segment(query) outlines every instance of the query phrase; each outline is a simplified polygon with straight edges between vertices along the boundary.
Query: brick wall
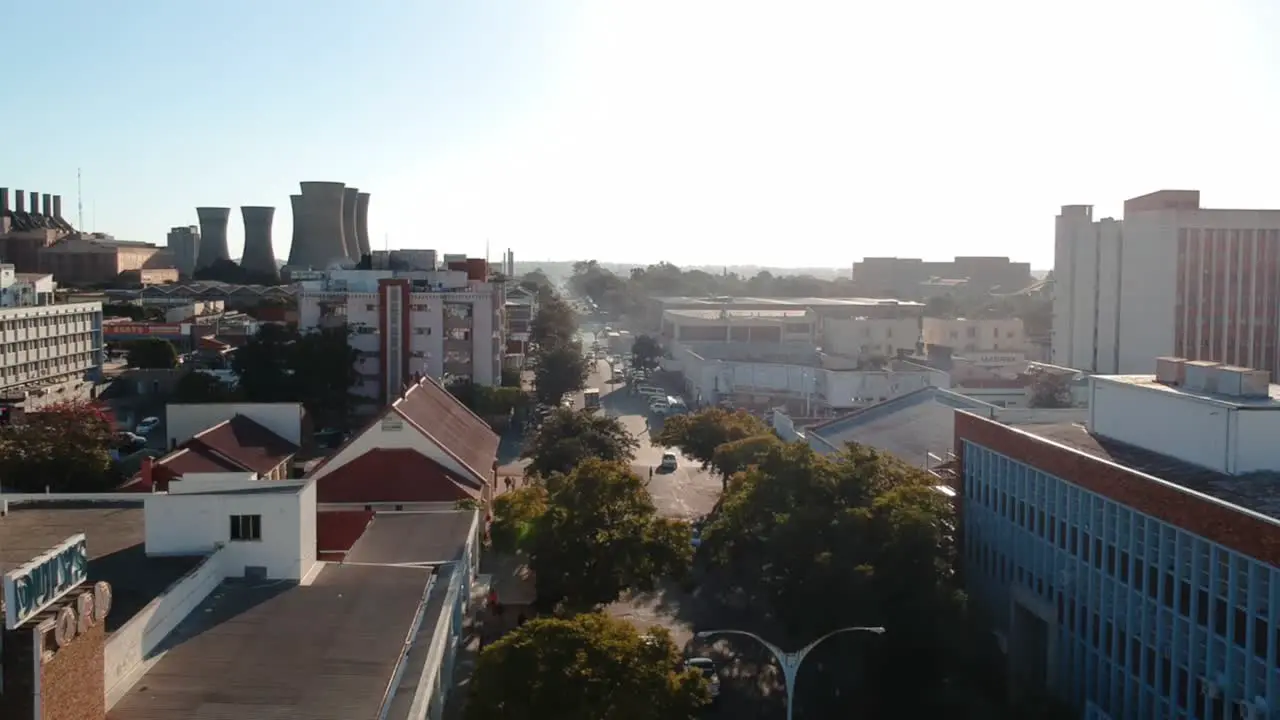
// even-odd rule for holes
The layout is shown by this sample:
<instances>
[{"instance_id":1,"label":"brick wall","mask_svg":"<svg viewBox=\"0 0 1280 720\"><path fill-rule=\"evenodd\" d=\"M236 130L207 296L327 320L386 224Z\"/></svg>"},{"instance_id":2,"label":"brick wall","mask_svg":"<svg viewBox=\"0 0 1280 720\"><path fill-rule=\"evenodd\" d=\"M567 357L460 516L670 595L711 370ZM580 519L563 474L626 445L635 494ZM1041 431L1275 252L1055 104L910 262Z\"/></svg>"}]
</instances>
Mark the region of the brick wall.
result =
<instances>
[{"instance_id":1,"label":"brick wall","mask_svg":"<svg viewBox=\"0 0 1280 720\"><path fill-rule=\"evenodd\" d=\"M42 720L103 720L105 716L104 657L105 630L103 623L97 623L83 634L79 635L66 647L59 650L43 668L43 709Z\"/></svg>"},{"instance_id":2,"label":"brick wall","mask_svg":"<svg viewBox=\"0 0 1280 720\"><path fill-rule=\"evenodd\" d=\"M1066 481L1263 562L1280 566L1280 529L1273 523L1170 484L1156 482L1140 474L1101 460L1082 452L1067 448L1005 425L957 411L955 422L955 449L961 470L964 462L962 441L966 440L1032 466ZM957 481L957 491L963 491L962 472Z\"/></svg>"}]
</instances>

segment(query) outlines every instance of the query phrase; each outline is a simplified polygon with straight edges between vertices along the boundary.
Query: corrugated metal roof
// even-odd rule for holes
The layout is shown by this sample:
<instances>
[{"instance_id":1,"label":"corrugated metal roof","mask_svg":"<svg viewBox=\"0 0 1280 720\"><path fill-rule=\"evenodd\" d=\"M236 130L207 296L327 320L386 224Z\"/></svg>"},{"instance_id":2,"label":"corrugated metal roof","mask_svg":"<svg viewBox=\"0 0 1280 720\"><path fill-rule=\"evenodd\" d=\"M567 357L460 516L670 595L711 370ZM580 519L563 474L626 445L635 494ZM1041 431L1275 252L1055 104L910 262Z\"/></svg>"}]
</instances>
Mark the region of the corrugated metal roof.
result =
<instances>
[{"instance_id":1,"label":"corrugated metal roof","mask_svg":"<svg viewBox=\"0 0 1280 720\"><path fill-rule=\"evenodd\" d=\"M351 548L346 558L346 562L391 564L453 562L461 556L474 520L474 511L457 511L453 512L385 512L376 514L372 523Z\"/></svg>"}]
</instances>

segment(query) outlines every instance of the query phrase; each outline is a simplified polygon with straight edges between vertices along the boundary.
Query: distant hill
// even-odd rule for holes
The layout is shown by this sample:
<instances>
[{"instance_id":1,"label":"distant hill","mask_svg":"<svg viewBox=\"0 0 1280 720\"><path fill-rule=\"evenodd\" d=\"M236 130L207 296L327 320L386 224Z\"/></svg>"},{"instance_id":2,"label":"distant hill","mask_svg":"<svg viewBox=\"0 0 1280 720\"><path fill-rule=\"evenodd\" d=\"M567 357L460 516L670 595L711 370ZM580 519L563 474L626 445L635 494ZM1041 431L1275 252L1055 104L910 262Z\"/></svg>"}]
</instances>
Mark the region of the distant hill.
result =
<instances>
[{"instance_id":1,"label":"distant hill","mask_svg":"<svg viewBox=\"0 0 1280 720\"><path fill-rule=\"evenodd\" d=\"M784 268L750 265L711 266L707 265L680 265L681 270L698 270L712 274L735 273L742 277L752 277L763 271L767 271L774 275L785 276L807 275L826 280L851 276L851 267L835 268ZM515 266L516 274L521 275L539 268L554 281L562 281L571 275L574 261L516 261ZM631 263L599 262L600 266L616 274L623 275L629 274L631 269L647 267L646 263Z\"/></svg>"}]
</instances>

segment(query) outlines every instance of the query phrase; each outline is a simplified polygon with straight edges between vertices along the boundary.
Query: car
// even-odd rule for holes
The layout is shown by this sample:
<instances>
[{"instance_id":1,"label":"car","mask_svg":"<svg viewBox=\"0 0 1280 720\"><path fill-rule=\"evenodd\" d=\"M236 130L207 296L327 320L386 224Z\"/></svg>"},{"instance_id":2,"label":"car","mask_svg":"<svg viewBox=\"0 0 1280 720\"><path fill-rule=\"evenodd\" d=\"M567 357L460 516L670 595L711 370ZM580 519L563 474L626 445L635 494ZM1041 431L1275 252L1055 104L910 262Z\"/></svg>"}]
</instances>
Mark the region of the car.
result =
<instances>
[{"instance_id":1,"label":"car","mask_svg":"<svg viewBox=\"0 0 1280 720\"><path fill-rule=\"evenodd\" d=\"M678 467L678 459L674 452L664 452L658 469L668 471L675 471Z\"/></svg>"},{"instance_id":2,"label":"car","mask_svg":"<svg viewBox=\"0 0 1280 720\"><path fill-rule=\"evenodd\" d=\"M140 436L147 437L160 423L159 417L149 416L139 422L135 429L135 433Z\"/></svg>"},{"instance_id":3,"label":"car","mask_svg":"<svg viewBox=\"0 0 1280 720\"><path fill-rule=\"evenodd\" d=\"M695 524L691 529L691 543L693 548L696 549L701 546L701 528Z\"/></svg>"},{"instance_id":4,"label":"car","mask_svg":"<svg viewBox=\"0 0 1280 720\"><path fill-rule=\"evenodd\" d=\"M686 660L685 665L686 669L700 671L706 679L709 685L710 695L713 702L719 698L720 692L720 681L716 664L712 659L705 657L694 657Z\"/></svg>"},{"instance_id":5,"label":"car","mask_svg":"<svg viewBox=\"0 0 1280 720\"><path fill-rule=\"evenodd\" d=\"M639 385L636 390L638 394L656 397L666 397L666 392L660 388L650 385Z\"/></svg>"}]
</instances>

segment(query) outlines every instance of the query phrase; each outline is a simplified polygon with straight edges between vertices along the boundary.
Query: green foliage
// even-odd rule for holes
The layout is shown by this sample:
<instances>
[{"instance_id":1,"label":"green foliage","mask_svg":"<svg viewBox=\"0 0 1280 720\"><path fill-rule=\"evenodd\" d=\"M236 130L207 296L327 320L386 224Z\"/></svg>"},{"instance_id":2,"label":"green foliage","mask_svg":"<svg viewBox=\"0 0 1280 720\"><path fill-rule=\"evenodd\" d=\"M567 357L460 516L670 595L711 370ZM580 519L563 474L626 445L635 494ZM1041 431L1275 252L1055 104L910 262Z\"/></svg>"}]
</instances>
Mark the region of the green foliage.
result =
<instances>
[{"instance_id":1,"label":"green foliage","mask_svg":"<svg viewBox=\"0 0 1280 720\"><path fill-rule=\"evenodd\" d=\"M448 387L451 393L476 414L485 418L508 415L517 409L522 408L530 403L530 397L518 387L492 387L475 384L467 380L450 383Z\"/></svg>"},{"instance_id":2,"label":"green foliage","mask_svg":"<svg viewBox=\"0 0 1280 720\"><path fill-rule=\"evenodd\" d=\"M518 388L522 387L522 378L520 370L506 369L501 370L501 378L500 383L502 387L511 387Z\"/></svg>"},{"instance_id":3,"label":"green foliage","mask_svg":"<svg viewBox=\"0 0 1280 720\"><path fill-rule=\"evenodd\" d=\"M593 613L567 618L542 618L531 620L483 650L470 681L465 720L693 720L710 698L705 679L698 672L683 670L678 649L664 630L657 629L642 635L628 622Z\"/></svg>"},{"instance_id":4,"label":"green foliage","mask_svg":"<svg viewBox=\"0 0 1280 720\"><path fill-rule=\"evenodd\" d=\"M0 485L21 492L44 492L47 486L52 492L104 492L118 485L121 479L114 470L109 450L113 436L111 419L99 408L89 403L64 403L26 414L25 424L0 427Z\"/></svg>"},{"instance_id":5,"label":"green foliage","mask_svg":"<svg viewBox=\"0 0 1280 720\"><path fill-rule=\"evenodd\" d=\"M545 512L547 507L547 490L543 485L531 484L502 494L494 500L490 535L492 547L499 552L508 553L528 552L532 550L534 534L537 522Z\"/></svg>"},{"instance_id":6,"label":"green foliage","mask_svg":"<svg viewBox=\"0 0 1280 720\"><path fill-rule=\"evenodd\" d=\"M758 463L784 443L772 432L726 442L720 445L714 451L711 466L726 480Z\"/></svg>"},{"instance_id":7,"label":"green foliage","mask_svg":"<svg viewBox=\"0 0 1280 720\"><path fill-rule=\"evenodd\" d=\"M554 295L541 303L530 324L530 339L533 344L545 347L563 345L574 341L577 330L577 319L574 310L562 299Z\"/></svg>"},{"instance_id":8,"label":"green foliage","mask_svg":"<svg viewBox=\"0 0 1280 720\"><path fill-rule=\"evenodd\" d=\"M953 509L948 498L934 488L936 478L870 449L854 446L835 456L819 456L804 444L774 445L738 477L703 533L703 549L731 586L740 590L760 609L776 618L796 645L845 625L882 625L890 629L885 642L860 651L875 653L865 664L866 685L858 689L861 705L873 716L931 717L936 715L943 688L959 649L963 599L954 586L952 572L955 552ZM913 693L901 694L901 677L912 677Z\"/></svg>"},{"instance_id":9,"label":"green foliage","mask_svg":"<svg viewBox=\"0 0 1280 720\"><path fill-rule=\"evenodd\" d=\"M691 531L685 523L659 517L643 481L624 463L591 458L583 462L566 475L556 474L546 479L547 509L537 521L529 564L535 575L538 601L543 608L561 607L573 611L591 610L617 600L625 590L651 590L662 577L679 576L687 571L692 557Z\"/></svg>"},{"instance_id":10,"label":"green foliage","mask_svg":"<svg viewBox=\"0 0 1280 720\"><path fill-rule=\"evenodd\" d=\"M233 402L241 398L237 389L233 389L213 375L207 373L192 371L182 376L175 385L171 398L173 403L187 403L191 404Z\"/></svg>"},{"instance_id":11,"label":"green foliage","mask_svg":"<svg viewBox=\"0 0 1280 720\"><path fill-rule=\"evenodd\" d=\"M654 444L679 448L684 454L701 462L705 468L712 466L715 460L716 452L722 445L747 438L771 434L770 429L763 421L743 411L736 411L719 408L709 408L693 414L675 416L666 419L662 429L653 439ZM722 475L723 482L727 485L728 475Z\"/></svg>"},{"instance_id":12,"label":"green foliage","mask_svg":"<svg viewBox=\"0 0 1280 720\"><path fill-rule=\"evenodd\" d=\"M649 370L657 369L663 355L663 350L658 340L647 334L636 337L632 349L632 363L634 367Z\"/></svg>"},{"instance_id":13,"label":"green foliage","mask_svg":"<svg viewBox=\"0 0 1280 720\"><path fill-rule=\"evenodd\" d=\"M1030 388L1031 394L1028 405L1033 408L1069 408L1073 405L1070 386L1071 378L1068 374L1047 371L1043 370L1035 374Z\"/></svg>"},{"instance_id":14,"label":"green foliage","mask_svg":"<svg viewBox=\"0 0 1280 720\"><path fill-rule=\"evenodd\" d=\"M555 290L554 285L545 273L540 270L535 269L522 276L518 284L522 288L532 292L540 303L545 302L555 296Z\"/></svg>"},{"instance_id":15,"label":"green foliage","mask_svg":"<svg viewBox=\"0 0 1280 720\"><path fill-rule=\"evenodd\" d=\"M174 369L179 364L178 353L170 341L159 338L147 338L128 343L127 349L127 360L129 367L144 369Z\"/></svg>"},{"instance_id":16,"label":"green foliage","mask_svg":"<svg viewBox=\"0 0 1280 720\"><path fill-rule=\"evenodd\" d=\"M302 402L318 427L346 427L355 399L350 390L359 379L354 365L358 353L347 344L348 334L344 328L329 328L300 335L296 332L278 325L262 325L257 335L237 351L233 358L233 369L240 375L239 392L246 400L254 402Z\"/></svg>"},{"instance_id":17,"label":"green foliage","mask_svg":"<svg viewBox=\"0 0 1280 720\"><path fill-rule=\"evenodd\" d=\"M617 418L597 413L580 412L558 407L550 413L528 439L522 453L522 457L531 460L525 471L530 476L546 478L555 473L568 473L585 461L592 458L613 462L631 463L640 444Z\"/></svg>"},{"instance_id":18,"label":"green foliage","mask_svg":"<svg viewBox=\"0 0 1280 720\"><path fill-rule=\"evenodd\" d=\"M549 405L558 405L565 394L582 390L585 386L590 373L591 365L584 355L581 345L577 340L552 344L543 344L538 346L533 357L534 367L534 393L539 402Z\"/></svg>"},{"instance_id":19,"label":"green foliage","mask_svg":"<svg viewBox=\"0 0 1280 720\"><path fill-rule=\"evenodd\" d=\"M204 268L194 271L193 279L199 281L215 281L235 285L277 285L281 283L278 271L261 273L252 271L229 259L222 259Z\"/></svg>"}]
</instances>

